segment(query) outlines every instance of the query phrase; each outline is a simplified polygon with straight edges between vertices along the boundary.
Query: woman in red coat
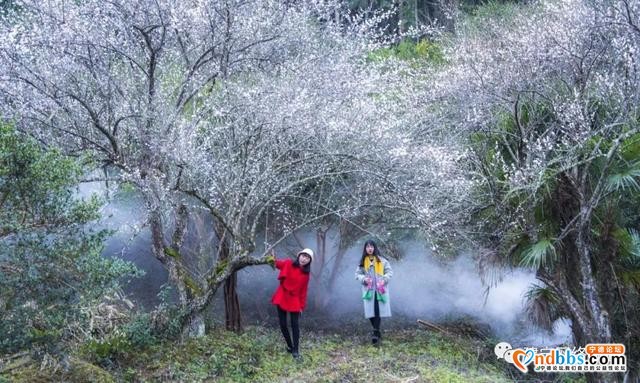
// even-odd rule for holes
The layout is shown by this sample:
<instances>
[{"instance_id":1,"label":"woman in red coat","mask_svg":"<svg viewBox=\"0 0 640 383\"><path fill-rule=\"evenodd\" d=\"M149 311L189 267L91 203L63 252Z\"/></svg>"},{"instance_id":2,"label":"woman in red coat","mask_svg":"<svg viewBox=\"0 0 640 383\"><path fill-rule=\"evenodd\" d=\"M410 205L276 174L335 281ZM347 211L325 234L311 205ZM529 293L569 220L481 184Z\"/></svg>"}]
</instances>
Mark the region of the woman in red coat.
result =
<instances>
[{"instance_id":1,"label":"woman in red coat","mask_svg":"<svg viewBox=\"0 0 640 383\"><path fill-rule=\"evenodd\" d=\"M272 303L277 306L280 328L287 344L287 351L291 353L295 359L300 360L299 349L299 319L300 313L304 310L306 303L307 290L310 274L310 266L314 255L312 249L304 249L299 252L295 261L288 259L281 260L275 259L275 267L280 270L278 277L280 283L272 298ZM292 342L287 324L287 312L290 315L293 339Z\"/></svg>"}]
</instances>

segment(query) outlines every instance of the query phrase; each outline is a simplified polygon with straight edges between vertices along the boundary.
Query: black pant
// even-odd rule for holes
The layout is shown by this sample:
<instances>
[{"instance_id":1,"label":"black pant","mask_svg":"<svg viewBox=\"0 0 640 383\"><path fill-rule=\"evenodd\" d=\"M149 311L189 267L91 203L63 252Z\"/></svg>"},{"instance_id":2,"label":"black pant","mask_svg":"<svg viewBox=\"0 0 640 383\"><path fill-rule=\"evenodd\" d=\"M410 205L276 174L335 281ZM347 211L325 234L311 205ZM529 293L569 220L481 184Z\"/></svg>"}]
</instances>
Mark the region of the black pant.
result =
<instances>
[{"instance_id":1,"label":"black pant","mask_svg":"<svg viewBox=\"0 0 640 383\"><path fill-rule=\"evenodd\" d=\"M375 292L373 297L374 301L374 317L370 318L369 318L372 325L375 331L380 331L381 319L379 312L379 306L377 298L377 292Z\"/></svg>"},{"instance_id":2,"label":"black pant","mask_svg":"<svg viewBox=\"0 0 640 383\"><path fill-rule=\"evenodd\" d=\"M300 313L296 312L289 312L291 320L292 333L293 337L293 343L290 336L287 324L287 311L282 310L278 305L277 308L280 327L282 333L284 337L288 347L292 349L292 351L297 352L299 344L299 317Z\"/></svg>"}]
</instances>

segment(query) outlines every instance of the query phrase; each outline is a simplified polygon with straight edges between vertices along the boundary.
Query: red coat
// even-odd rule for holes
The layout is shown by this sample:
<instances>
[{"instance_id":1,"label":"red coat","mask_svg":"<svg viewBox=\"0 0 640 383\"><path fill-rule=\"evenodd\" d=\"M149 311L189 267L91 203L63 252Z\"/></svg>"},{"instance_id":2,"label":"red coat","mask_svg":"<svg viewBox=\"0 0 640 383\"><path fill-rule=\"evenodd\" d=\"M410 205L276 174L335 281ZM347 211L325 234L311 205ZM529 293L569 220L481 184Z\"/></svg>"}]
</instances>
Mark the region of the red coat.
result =
<instances>
[{"instance_id":1,"label":"red coat","mask_svg":"<svg viewBox=\"0 0 640 383\"><path fill-rule=\"evenodd\" d=\"M272 303L280 307L282 310L290 312L300 312L304 310L306 304L307 290L309 279L309 274L302 271L302 269L293 265L293 261L289 259L275 261L275 267L281 270L278 276L280 283L272 298Z\"/></svg>"}]
</instances>

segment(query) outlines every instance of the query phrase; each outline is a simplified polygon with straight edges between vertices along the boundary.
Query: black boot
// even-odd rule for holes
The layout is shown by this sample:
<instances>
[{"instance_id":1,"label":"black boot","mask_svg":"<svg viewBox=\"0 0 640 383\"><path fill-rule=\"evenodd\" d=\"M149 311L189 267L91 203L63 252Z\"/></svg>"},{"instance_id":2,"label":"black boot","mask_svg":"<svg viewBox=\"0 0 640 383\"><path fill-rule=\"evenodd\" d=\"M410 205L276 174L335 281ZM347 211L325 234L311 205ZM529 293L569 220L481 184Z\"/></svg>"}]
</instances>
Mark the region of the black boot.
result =
<instances>
[{"instance_id":1,"label":"black boot","mask_svg":"<svg viewBox=\"0 0 640 383\"><path fill-rule=\"evenodd\" d=\"M380 331L378 330L373 330L372 337L372 345L377 346L379 346L380 340Z\"/></svg>"},{"instance_id":2,"label":"black boot","mask_svg":"<svg viewBox=\"0 0 640 383\"><path fill-rule=\"evenodd\" d=\"M298 362L302 362L303 360L302 356L300 355L298 350L297 349L293 349L295 350L292 350L292 355L295 361L296 360Z\"/></svg>"}]
</instances>

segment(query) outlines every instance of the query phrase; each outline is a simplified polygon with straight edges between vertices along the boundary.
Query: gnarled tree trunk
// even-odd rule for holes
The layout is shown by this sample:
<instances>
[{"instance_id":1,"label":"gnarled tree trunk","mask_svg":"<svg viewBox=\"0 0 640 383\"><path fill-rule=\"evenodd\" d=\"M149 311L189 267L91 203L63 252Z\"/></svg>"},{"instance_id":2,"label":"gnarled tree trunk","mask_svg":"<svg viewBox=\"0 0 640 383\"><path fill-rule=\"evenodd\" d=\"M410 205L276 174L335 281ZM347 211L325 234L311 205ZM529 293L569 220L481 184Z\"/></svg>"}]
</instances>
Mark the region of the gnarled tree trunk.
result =
<instances>
[{"instance_id":1,"label":"gnarled tree trunk","mask_svg":"<svg viewBox=\"0 0 640 383\"><path fill-rule=\"evenodd\" d=\"M206 332L205 317L204 309L199 311L194 311L190 313L183 319L182 334L183 339L188 338L199 337L204 336Z\"/></svg>"}]
</instances>

